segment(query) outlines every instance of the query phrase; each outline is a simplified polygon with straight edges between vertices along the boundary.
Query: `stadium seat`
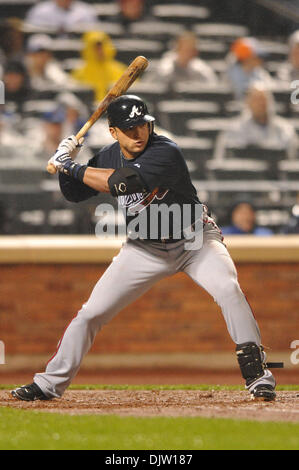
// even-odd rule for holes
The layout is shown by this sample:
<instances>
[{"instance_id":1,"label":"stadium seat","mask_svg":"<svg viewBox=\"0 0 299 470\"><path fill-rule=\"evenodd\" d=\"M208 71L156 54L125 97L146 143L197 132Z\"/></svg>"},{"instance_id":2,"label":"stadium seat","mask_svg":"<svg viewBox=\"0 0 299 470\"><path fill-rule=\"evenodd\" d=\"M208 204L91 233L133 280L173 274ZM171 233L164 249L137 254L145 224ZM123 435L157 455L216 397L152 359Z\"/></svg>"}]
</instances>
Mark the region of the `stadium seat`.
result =
<instances>
[{"instance_id":1,"label":"stadium seat","mask_svg":"<svg viewBox=\"0 0 299 470\"><path fill-rule=\"evenodd\" d=\"M257 160L238 158L226 158L220 160L212 159L206 163L207 169L210 171L213 178L219 180L233 180L231 179L240 180L264 180L270 178L271 172L270 174L269 164L266 162L262 162Z\"/></svg>"},{"instance_id":2,"label":"stadium seat","mask_svg":"<svg viewBox=\"0 0 299 470\"><path fill-rule=\"evenodd\" d=\"M117 54L116 59L128 65L137 55L145 55L148 59L155 58L160 58L161 54L164 49L164 46L162 42L154 40L138 39L115 39L114 44L117 50Z\"/></svg>"},{"instance_id":3,"label":"stadium seat","mask_svg":"<svg viewBox=\"0 0 299 470\"><path fill-rule=\"evenodd\" d=\"M211 159L213 154L214 148L212 140L200 138L184 136L175 136L174 139L177 144L181 149L185 158L188 167L192 178L199 179L206 177L206 162Z\"/></svg>"},{"instance_id":4,"label":"stadium seat","mask_svg":"<svg viewBox=\"0 0 299 470\"><path fill-rule=\"evenodd\" d=\"M273 148L251 145L247 147L230 147L229 150L230 154L234 155L235 157L261 161L270 162L276 161L277 162L285 158L286 158L286 150L278 149L274 147Z\"/></svg>"},{"instance_id":5,"label":"stadium seat","mask_svg":"<svg viewBox=\"0 0 299 470\"><path fill-rule=\"evenodd\" d=\"M186 122L191 118L209 118L217 116L221 109L219 104L215 102L200 101L182 99L180 100L171 100L158 102L157 111L162 128L163 127L176 135L186 135L187 131Z\"/></svg>"},{"instance_id":6,"label":"stadium seat","mask_svg":"<svg viewBox=\"0 0 299 470\"><path fill-rule=\"evenodd\" d=\"M24 104L23 112L23 116L26 121L31 118L40 118L46 113L53 111L57 108L57 105L54 100L30 100L25 103Z\"/></svg>"},{"instance_id":7,"label":"stadium seat","mask_svg":"<svg viewBox=\"0 0 299 470\"><path fill-rule=\"evenodd\" d=\"M270 74L275 78L281 67L284 66L285 62L280 60L276 61L268 60L270 61L265 61L265 67Z\"/></svg>"},{"instance_id":8,"label":"stadium seat","mask_svg":"<svg viewBox=\"0 0 299 470\"><path fill-rule=\"evenodd\" d=\"M4 192L22 191L27 192L39 190L41 182L45 176L45 170L43 162L41 162L38 169L35 165L31 166L27 161L26 167L22 166L21 161L19 167L13 166L9 166L9 162L6 162L6 169L3 161L0 170L0 175L1 191Z\"/></svg>"},{"instance_id":9,"label":"stadium seat","mask_svg":"<svg viewBox=\"0 0 299 470\"><path fill-rule=\"evenodd\" d=\"M291 117L293 118L289 118L288 121L294 128L298 136L299 136L299 118L297 117Z\"/></svg>"},{"instance_id":10,"label":"stadium seat","mask_svg":"<svg viewBox=\"0 0 299 470\"><path fill-rule=\"evenodd\" d=\"M169 92L167 88L166 84L157 81L151 82L153 81L145 81L141 79L135 82L130 88L130 93L135 94L139 96L147 102L148 106L153 114L155 114L156 105L168 96ZM154 107L154 109L151 108Z\"/></svg>"},{"instance_id":11,"label":"stadium seat","mask_svg":"<svg viewBox=\"0 0 299 470\"><path fill-rule=\"evenodd\" d=\"M193 26L193 29L197 36L201 38L206 38L222 40L229 42L234 40L240 37L249 36L249 31L247 27L241 25L218 23L204 23L202 24L200 23Z\"/></svg>"},{"instance_id":12,"label":"stadium seat","mask_svg":"<svg viewBox=\"0 0 299 470\"><path fill-rule=\"evenodd\" d=\"M112 18L119 13L119 5L115 2L110 2L104 1L106 2L102 2L96 1L98 2L94 2L93 6L99 18L106 21Z\"/></svg>"},{"instance_id":13,"label":"stadium seat","mask_svg":"<svg viewBox=\"0 0 299 470\"><path fill-rule=\"evenodd\" d=\"M223 59L219 59L217 60L206 60L207 65L209 65L216 73L221 75L226 72L227 68L227 65L225 60Z\"/></svg>"},{"instance_id":14,"label":"stadium seat","mask_svg":"<svg viewBox=\"0 0 299 470\"><path fill-rule=\"evenodd\" d=\"M214 102L219 106L218 115L224 115L226 112L226 106L227 102L232 101L234 97L232 90L229 86L224 85L220 84L214 85L204 85L197 82L179 82L174 84L173 88L176 95L181 97L185 100L193 100L209 102Z\"/></svg>"},{"instance_id":15,"label":"stadium seat","mask_svg":"<svg viewBox=\"0 0 299 470\"><path fill-rule=\"evenodd\" d=\"M287 180L285 181L291 180L298 181L299 179L299 161L297 160L281 160L278 164L279 171L281 172L281 178Z\"/></svg>"},{"instance_id":16,"label":"stadium seat","mask_svg":"<svg viewBox=\"0 0 299 470\"><path fill-rule=\"evenodd\" d=\"M105 20L100 22L92 28L104 32L113 38L121 38L125 36L125 32L121 24L114 22L109 21L111 22ZM86 32L86 26L84 25L79 25L75 26L75 25L70 29L68 29L68 36L80 39L82 36L82 34Z\"/></svg>"},{"instance_id":17,"label":"stadium seat","mask_svg":"<svg viewBox=\"0 0 299 470\"><path fill-rule=\"evenodd\" d=\"M23 19L28 11L38 0L1 0L0 3L0 17L3 18L14 17Z\"/></svg>"},{"instance_id":18,"label":"stadium seat","mask_svg":"<svg viewBox=\"0 0 299 470\"><path fill-rule=\"evenodd\" d=\"M198 22L205 21L210 15L209 9L201 6L188 5L184 3L185 4L161 4L157 5L152 8L152 12L156 18L163 20L169 21L173 21L178 22L186 26Z\"/></svg>"},{"instance_id":19,"label":"stadium seat","mask_svg":"<svg viewBox=\"0 0 299 470\"><path fill-rule=\"evenodd\" d=\"M61 67L62 67L64 71L68 72L68 73L75 69L80 68L83 66L84 62L81 58L69 58L60 61Z\"/></svg>"},{"instance_id":20,"label":"stadium seat","mask_svg":"<svg viewBox=\"0 0 299 470\"><path fill-rule=\"evenodd\" d=\"M260 42L267 55L266 55L265 59L265 63L273 61L286 61L288 57L288 53L289 51L287 41L285 42L274 40L276 41L270 40L264 40L262 38Z\"/></svg>"},{"instance_id":21,"label":"stadium seat","mask_svg":"<svg viewBox=\"0 0 299 470\"><path fill-rule=\"evenodd\" d=\"M272 92L274 99L277 104L281 106L280 114L284 115L285 116L290 116L291 114L291 95L292 89L290 88L290 84L283 84L278 82L273 86L271 86L270 91Z\"/></svg>"},{"instance_id":22,"label":"stadium seat","mask_svg":"<svg viewBox=\"0 0 299 470\"><path fill-rule=\"evenodd\" d=\"M45 215L47 209L51 204L48 194L44 193L38 186L38 184L25 184L24 182L21 184L14 184L12 181L8 184L0 184L0 199L6 209L6 215L8 219L9 229L9 234L13 234L46 233L44 225ZM22 221L19 215L25 211L30 212L34 211L34 214L29 214L29 219L35 222L35 225L31 223L28 224L26 220ZM24 173L28 176L30 172L26 171Z\"/></svg>"},{"instance_id":23,"label":"stadium seat","mask_svg":"<svg viewBox=\"0 0 299 470\"><path fill-rule=\"evenodd\" d=\"M198 137L202 137L215 139L219 132L223 131L228 129L230 125L234 118L209 118L207 119L190 119L186 122L186 126L188 130L193 134L191 135L197 135Z\"/></svg>"},{"instance_id":24,"label":"stadium seat","mask_svg":"<svg viewBox=\"0 0 299 470\"><path fill-rule=\"evenodd\" d=\"M289 103L289 116L293 117L296 120L298 120L299 116L299 102L297 102L291 103L293 102ZM296 101L298 101L299 95L298 91L297 93L296 91L296 95L295 97Z\"/></svg>"},{"instance_id":25,"label":"stadium seat","mask_svg":"<svg viewBox=\"0 0 299 470\"><path fill-rule=\"evenodd\" d=\"M125 34L123 27L119 24L115 22L103 21L99 21L98 23L93 25L93 29L103 31L112 37L112 38L117 37L122 38ZM57 39L57 31L45 26L41 27L32 25L27 23L23 23L22 29L26 36L33 34L39 33L46 34L50 36L55 40ZM83 35L86 31L86 25L82 24L77 24L79 25L74 25L68 29L67 34L68 41L75 40L80 41ZM62 38L59 38L61 42ZM63 38L65 40L67 38Z\"/></svg>"},{"instance_id":26,"label":"stadium seat","mask_svg":"<svg viewBox=\"0 0 299 470\"><path fill-rule=\"evenodd\" d=\"M213 60L223 60L228 52L228 48L225 42L218 40L200 38L199 43L200 58L206 61Z\"/></svg>"},{"instance_id":27,"label":"stadium seat","mask_svg":"<svg viewBox=\"0 0 299 470\"><path fill-rule=\"evenodd\" d=\"M289 210L286 208L283 210L279 204L278 205L274 205L269 208L269 206L263 206L259 208L256 212L256 218L258 226L264 226L268 227L274 231L274 232L278 232L280 230L281 226L287 224L289 220Z\"/></svg>"},{"instance_id":28,"label":"stadium seat","mask_svg":"<svg viewBox=\"0 0 299 470\"><path fill-rule=\"evenodd\" d=\"M264 180L260 179L236 179L237 174L233 174L231 179L216 179L192 180L200 199L208 204L210 209L217 211L217 215L220 219L225 218L230 207L235 198L243 195L255 204L257 209L270 211L270 209L284 211L289 210L290 206L295 199L296 195L299 190L299 185L298 181L274 181L267 179ZM279 229L284 220L282 217L280 225L276 218L276 229Z\"/></svg>"},{"instance_id":29,"label":"stadium seat","mask_svg":"<svg viewBox=\"0 0 299 470\"><path fill-rule=\"evenodd\" d=\"M24 105L24 114L37 115L47 111L47 107L49 106L50 110L53 109L53 104L55 107L55 99L63 90L56 87L48 87L42 90L35 90L32 99L27 101ZM87 107L91 108L93 104L94 100L94 91L91 89L82 85L70 87L69 86L68 90L78 97L81 101L85 103Z\"/></svg>"},{"instance_id":30,"label":"stadium seat","mask_svg":"<svg viewBox=\"0 0 299 470\"><path fill-rule=\"evenodd\" d=\"M228 148L225 155L229 155L228 162L232 158L245 162L248 161L264 163L268 164L268 179L276 179L279 177L278 166L279 162L287 157L287 151L275 148L264 148L257 146L249 146L245 148Z\"/></svg>"},{"instance_id":31,"label":"stadium seat","mask_svg":"<svg viewBox=\"0 0 299 470\"><path fill-rule=\"evenodd\" d=\"M150 39L163 41L167 41L178 36L183 33L184 29L183 25L179 23L166 22L158 21L139 21L131 24L129 30L130 35L136 38L140 37L146 39ZM166 49L166 43L165 46Z\"/></svg>"},{"instance_id":32,"label":"stadium seat","mask_svg":"<svg viewBox=\"0 0 299 470\"><path fill-rule=\"evenodd\" d=\"M53 39L53 43L52 47L53 53L58 60L69 58L80 58L80 53L83 47L83 43L81 39L59 38L55 38L57 39Z\"/></svg>"}]
</instances>

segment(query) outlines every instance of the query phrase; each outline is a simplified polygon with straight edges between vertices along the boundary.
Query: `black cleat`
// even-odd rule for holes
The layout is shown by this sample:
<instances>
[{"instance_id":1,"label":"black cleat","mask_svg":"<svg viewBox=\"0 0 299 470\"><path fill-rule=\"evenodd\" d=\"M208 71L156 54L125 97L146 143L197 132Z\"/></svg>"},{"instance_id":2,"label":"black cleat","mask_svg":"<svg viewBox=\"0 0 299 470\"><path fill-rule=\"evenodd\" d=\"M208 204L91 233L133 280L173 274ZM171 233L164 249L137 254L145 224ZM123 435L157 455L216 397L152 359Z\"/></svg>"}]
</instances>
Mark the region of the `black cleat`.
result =
<instances>
[{"instance_id":1,"label":"black cleat","mask_svg":"<svg viewBox=\"0 0 299 470\"><path fill-rule=\"evenodd\" d=\"M15 398L19 400L26 401L47 400L51 399L47 397L46 396L39 387L38 385L33 382L32 384L22 386L19 388L17 388L11 392L11 395Z\"/></svg>"},{"instance_id":2,"label":"black cleat","mask_svg":"<svg viewBox=\"0 0 299 470\"><path fill-rule=\"evenodd\" d=\"M253 401L254 400L261 401L274 401L276 397L276 394L273 387L271 385L265 384L259 384L261 385L257 385L255 389L251 392Z\"/></svg>"}]
</instances>

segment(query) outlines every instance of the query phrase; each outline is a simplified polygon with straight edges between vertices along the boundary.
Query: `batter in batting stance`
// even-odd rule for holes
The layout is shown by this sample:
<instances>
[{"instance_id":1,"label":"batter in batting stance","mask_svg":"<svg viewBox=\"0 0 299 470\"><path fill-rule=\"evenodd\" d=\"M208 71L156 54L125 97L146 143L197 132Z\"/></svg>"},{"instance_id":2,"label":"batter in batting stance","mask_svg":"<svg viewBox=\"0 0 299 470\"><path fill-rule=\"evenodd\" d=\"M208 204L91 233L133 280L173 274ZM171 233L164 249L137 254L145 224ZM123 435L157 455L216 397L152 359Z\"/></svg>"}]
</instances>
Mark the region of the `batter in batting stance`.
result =
<instances>
[{"instance_id":1,"label":"batter in batting stance","mask_svg":"<svg viewBox=\"0 0 299 470\"><path fill-rule=\"evenodd\" d=\"M184 272L209 293L221 308L229 333L236 346L237 358L246 387L254 399L275 400L275 379L267 367L258 326L250 307L239 285L234 264L226 248L220 231L198 198L181 151L173 141L154 132L154 117L148 114L147 106L138 96L124 95L114 100L107 109L110 132L116 142L102 149L85 166L72 161L82 142L72 136L62 141L50 162L58 169L61 191L67 200L75 202L83 201L102 192L110 193L117 198L126 211L127 226L142 214L150 214L150 208L175 205L180 208L191 208L191 223L177 231L177 218L184 219L183 215L169 217L167 237L163 230L163 220L158 223L158 235L151 238L151 226L138 237L130 237L129 229L127 240L118 254L95 286L90 297L66 329L55 355L48 363L44 373L37 373L32 384L15 389L11 395L21 400L33 401L61 397L78 371L83 358L90 348L98 331L120 311L147 291L158 281L175 273ZM198 245L186 242L186 233L199 237L198 225L201 225L202 243ZM150 225L151 216L143 219ZM197 224L200 213L201 224Z\"/></svg>"}]
</instances>

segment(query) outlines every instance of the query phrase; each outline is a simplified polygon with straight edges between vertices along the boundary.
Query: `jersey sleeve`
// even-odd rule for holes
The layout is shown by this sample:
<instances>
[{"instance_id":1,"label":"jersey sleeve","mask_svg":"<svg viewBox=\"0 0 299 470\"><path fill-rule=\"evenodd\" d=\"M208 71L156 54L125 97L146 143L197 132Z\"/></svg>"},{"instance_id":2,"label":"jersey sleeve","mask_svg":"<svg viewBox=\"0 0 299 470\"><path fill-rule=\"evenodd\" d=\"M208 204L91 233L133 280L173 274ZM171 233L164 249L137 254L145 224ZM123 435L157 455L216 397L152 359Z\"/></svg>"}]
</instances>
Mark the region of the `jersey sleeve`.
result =
<instances>
[{"instance_id":1,"label":"jersey sleeve","mask_svg":"<svg viewBox=\"0 0 299 470\"><path fill-rule=\"evenodd\" d=\"M158 187L165 189L174 189L181 175L182 168L181 163L182 156L180 150L175 144L163 145L153 146L149 154L145 155L138 167L134 166L134 167L141 177L150 191Z\"/></svg>"},{"instance_id":2,"label":"jersey sleeve","mask_svg":"<svg viewBox=\"0 0 299 470\"><path fill-rule=\"evenodd\" d=\"M69 201L74 202L78 202L86 200L98 194L98 192L92 188L86 185L82 182L62 173L59 173L59 182L61 191L65 198ZM100 162L100 155L96 155L86 164L90 167L97 168Z\"/></svg>"},{"instance_id":3,"label":"jersey sleeve","mask_svg":"<svg viewBox=\"0 0 299 470\"><path fill-rule=\"evenodd\" d=\"M60 172L59 177L60 188L62 193L66 199L72 202L78 202L83 201L97 195L99 192L81 182ZM107 146L102 149L92 158L88 161L87 165L88 167L99 168L107 169L114 168L114 162L113 155L115 152L115 146Z\"/></svg>"}]
</instances>

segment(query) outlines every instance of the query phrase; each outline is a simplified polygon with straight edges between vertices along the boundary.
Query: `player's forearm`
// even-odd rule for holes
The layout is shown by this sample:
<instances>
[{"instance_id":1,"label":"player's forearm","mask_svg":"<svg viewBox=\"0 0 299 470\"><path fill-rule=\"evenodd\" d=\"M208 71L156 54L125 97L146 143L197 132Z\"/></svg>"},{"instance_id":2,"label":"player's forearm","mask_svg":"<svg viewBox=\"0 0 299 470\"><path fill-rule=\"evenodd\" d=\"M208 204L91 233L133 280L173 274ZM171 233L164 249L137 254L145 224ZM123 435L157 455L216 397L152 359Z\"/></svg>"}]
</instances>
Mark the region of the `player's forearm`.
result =
<instances>
[{"instance_id":1,"label":"player's forearm","mask_svg":"<svg viewBox=\"0 0 299 470\"><path fill-rule=\"evenodd\" d=\"M61 191L64 196L68 201L73 202L80 202L88 199L98 194L95 190L83 184L82 182L62 173L59 173L59 182Z\"/></svg>"},{"instance_id":2,"label":"player's forearm","mask_svg":"<svg viewBox=\"0 0 299 470\"><path fill-rule=\"evenodd\" d=\"M108 183L108 180L111 175L115 170L113 169L101 169L97 168L87 167L87 168L84 174L83 181L84 184L99 192L102 192L109 193L110 191Z\"/></svg>"}]
</instances>

